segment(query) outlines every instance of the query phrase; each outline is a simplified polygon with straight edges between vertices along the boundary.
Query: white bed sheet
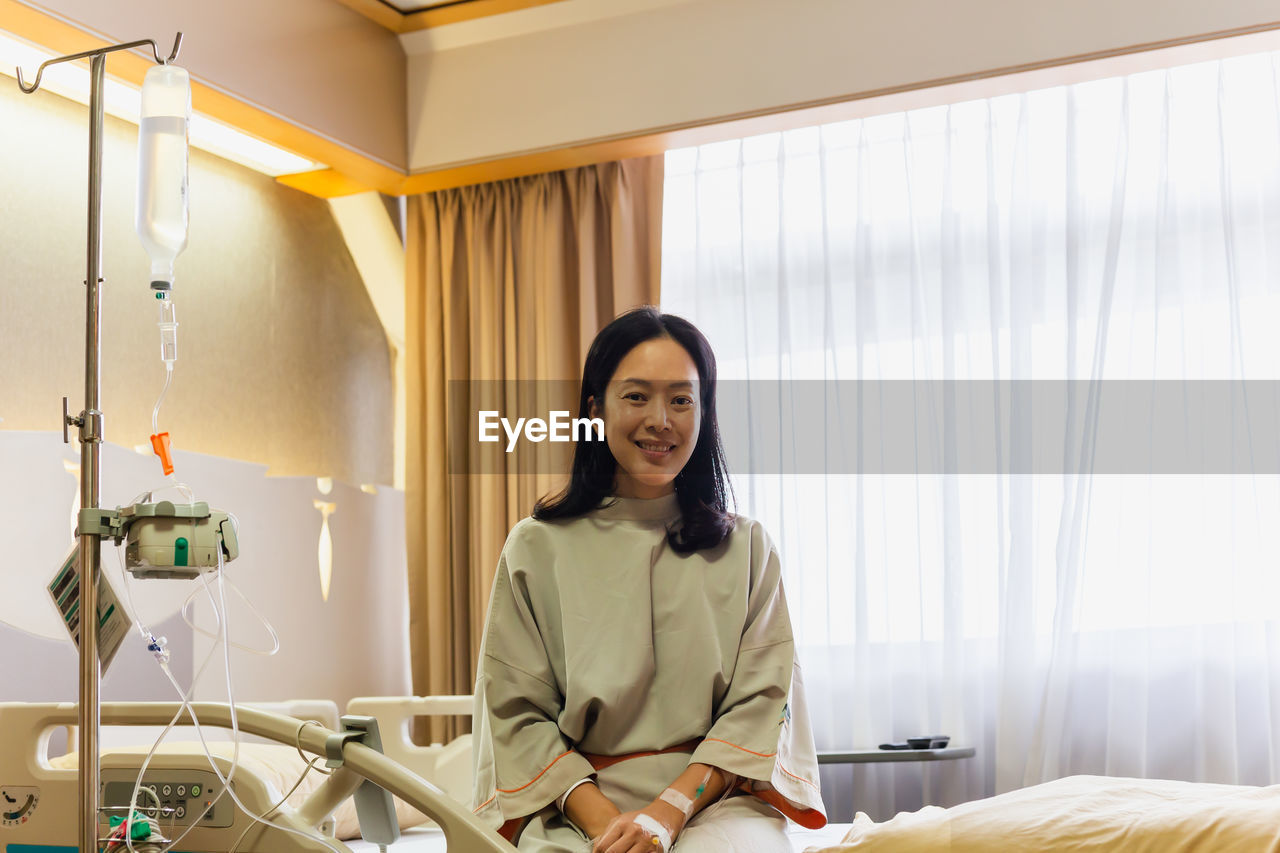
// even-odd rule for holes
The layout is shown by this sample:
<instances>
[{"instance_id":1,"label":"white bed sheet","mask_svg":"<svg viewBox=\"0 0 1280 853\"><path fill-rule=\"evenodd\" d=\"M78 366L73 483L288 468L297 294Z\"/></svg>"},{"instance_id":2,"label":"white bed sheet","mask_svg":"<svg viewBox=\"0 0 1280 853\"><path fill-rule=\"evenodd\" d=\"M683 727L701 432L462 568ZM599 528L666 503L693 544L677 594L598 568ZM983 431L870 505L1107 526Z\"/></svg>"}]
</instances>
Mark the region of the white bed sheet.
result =
<instances>
[{"instance_id":1,"label":"white bed sheet","mask_svg":"<svg viewBox=\"0 0 1280 853\"><path fill-rule=\"evenodd\" d=\"M401 853L441 853L447 849L443 832L437 828L415 827L402 831L400 840L389 846L387 850ZM357 853L379 853L379 847L375 844L358 839L343 842Z\"/></svg>"},{"instance_id":2,"label":"white bed sheet","mask_svg":"<svg viewBox=\"0 0 1280 853\"><path fill-rule=\"evenodd\" d=\"M417 827L403 831L401 839L387 849L396 853L443 853L447 848L443 833L437 828ZM820 830L808 830L791 825L788 833L792 843L793 850L799 853L807 849L830 846L840 841L850 828L850 824L831 824ZM356 853L378 853L377 845L357 839L345 843Z\"/></svg>"}]
</instances>

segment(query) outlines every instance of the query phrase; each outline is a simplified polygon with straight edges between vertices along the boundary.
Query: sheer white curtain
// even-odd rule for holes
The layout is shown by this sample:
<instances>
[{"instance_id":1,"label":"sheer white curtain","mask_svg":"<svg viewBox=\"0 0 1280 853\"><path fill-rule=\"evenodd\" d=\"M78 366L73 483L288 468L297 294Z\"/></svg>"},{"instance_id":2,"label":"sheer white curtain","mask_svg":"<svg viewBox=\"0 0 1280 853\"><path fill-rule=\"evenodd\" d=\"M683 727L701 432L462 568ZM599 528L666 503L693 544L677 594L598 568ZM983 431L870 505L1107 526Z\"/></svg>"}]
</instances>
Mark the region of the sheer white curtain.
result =
<instances>
[{"instance_id":1,"label":"sheer white curtain","mask_svg":"<svg viewBox=\"0 0 1280 853\"><path fill-rule=\"evenodd\" d=\"M1274 383L1280 376L1280 55L1259 55L734 141L668 153L664 205L663 308L695 321L716 349L729 403L723 416L740 511L763 520L780 544L820 749L862 746L942 732L979 750L976 759L937 765L835 767L823 772L829 806L847 820L850 805L880 818L927 801L948 804L1070 774L1091 773L1256 784L1280 783L1280 491Z\"/></svg>"}]
</instances>

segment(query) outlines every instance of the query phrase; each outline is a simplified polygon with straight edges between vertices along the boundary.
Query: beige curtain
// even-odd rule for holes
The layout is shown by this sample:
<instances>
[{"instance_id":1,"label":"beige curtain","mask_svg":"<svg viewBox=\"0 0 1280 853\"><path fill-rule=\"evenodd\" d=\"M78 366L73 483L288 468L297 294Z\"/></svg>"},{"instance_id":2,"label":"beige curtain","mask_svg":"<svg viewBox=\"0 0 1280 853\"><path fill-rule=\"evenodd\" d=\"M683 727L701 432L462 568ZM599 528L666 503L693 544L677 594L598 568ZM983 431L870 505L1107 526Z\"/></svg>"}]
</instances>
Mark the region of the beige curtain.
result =
<instances>
[{"instance_id":1,"label":"beige curtain","mask_svg":"<svg viewBox=\"0 0 1280 853\"><path fill-rule=\"evenodd\" d=\"M470 693L496 561L510 526L530 512L537 497L563 486L568 468L564 449L510 459L501 453L480 457L466 431L481 408L502 408L502 403L538 404L557 387L576 386L585 353L598 329L626 308L658 302L662 195L662 157L612 163L410 197L407 241L407 455L406 506L413 688L418 695ZM432 740L453 735L456 726L441 723L430 728Z\"/></svg>"}]
</instances>

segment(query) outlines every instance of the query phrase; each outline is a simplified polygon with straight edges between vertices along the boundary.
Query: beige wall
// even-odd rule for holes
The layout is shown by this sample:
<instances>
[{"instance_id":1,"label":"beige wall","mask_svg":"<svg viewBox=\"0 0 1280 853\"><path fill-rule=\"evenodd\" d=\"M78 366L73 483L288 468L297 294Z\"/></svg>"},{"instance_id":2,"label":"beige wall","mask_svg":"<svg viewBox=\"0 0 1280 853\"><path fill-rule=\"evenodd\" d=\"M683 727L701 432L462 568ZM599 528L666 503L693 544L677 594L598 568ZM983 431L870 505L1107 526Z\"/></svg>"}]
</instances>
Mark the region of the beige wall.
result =
<instances>
[{"instance_id":1,"label":"beige wall","mask_svg":"<svg viewBox=\"0 0 1280 853\"><path fill-rule=\"evenodd\" d=\"M1027 2L1023 0L895 0L648 0L571 0L505 16L401 36L409 57L409 164L415 172L547 149L654 132L857 97L867 93L1009 68L1277 22L1280 8L1265 0L1228 0L1219 3L1158 0ZM602 16L610 6L627 8L629 14Z\"/></svg>"},{"instance_id":2,"label":"beige wall","mask_svg":"<svg viewBox=\"0 0 1280 853\"><path fill-rule=\"evenodd\" d=\"M403 169L406 163L405 66L403 51L392 33L334 0L24 0L119 43L153 37L167 54L177 30L185 33L180 62L196 78L388 165Z\"/></svg>"},{"instance_id":3,"label":"beige wall","mask_svg":"<svg viewBox=\"0 0 1280 853\"><path fill-rule=\"evenodd\" d=\"M179 358L172 387L161 412L161 426L183 450L264 463L273 475L330 475L348 483L392 482L392 375L387 338L326 203L213 156L193 150L190 175L191 221L189 248L178 258L175 300L179 322ZM85 228L87 109L45 92L24 96L9 79L0 89L0 378L0 429L58 430L61 395L70 396L73 413L83 409ZM148 263L133 230L137 127L107 118L104 178L104 261L102 401L108 440L126 446L147 442L152 408L163 382L154 301L147 285Z\"/></svg>"},{"instance_id":4,"label":"beige wall","mask_svg":"<svg viewBox=\"0 0 1280 853\"><path fill-rule=\"evenodd\" d=\"M312 477L270 477L260 465L179 451L176 462L198 498L237 516L240 556L225 567L226 574L279 633L280 650L268 658L235 648L230 652L237 701L274 701L295 698L332 699L342 708L355 696L405 694L410 688L403 493L382 487L373 494L339 483L323 495ZM77 496L77 478L62 465L76 456L53 434L0 429L0 529L7 533L5 559L0 561L0 697L5 701L75 701L77 688L76 655L44 587L72 545L70 509ZM116 547L104 542L103 572L132 615L169 642L176 679L185 687L209 651L210 639L192 632L178 612L197 584L192 581L132 581L127 597ZM175 695L137 635L131 632L103 677L103 700L175 699ZM108 441L102 450L104 506L119 506L158 482L153 462ZM231 641L259 650L270 647L269 637L250 610L228 589ZM329 525L333 562L328 599L322 598L317 552L323 522L315 500L333 504ZM194 699L226 700L220 653L195 688ZM197 624L212 628L208 607L201 601L194 609Z\"/></svg>"}]
</instances>

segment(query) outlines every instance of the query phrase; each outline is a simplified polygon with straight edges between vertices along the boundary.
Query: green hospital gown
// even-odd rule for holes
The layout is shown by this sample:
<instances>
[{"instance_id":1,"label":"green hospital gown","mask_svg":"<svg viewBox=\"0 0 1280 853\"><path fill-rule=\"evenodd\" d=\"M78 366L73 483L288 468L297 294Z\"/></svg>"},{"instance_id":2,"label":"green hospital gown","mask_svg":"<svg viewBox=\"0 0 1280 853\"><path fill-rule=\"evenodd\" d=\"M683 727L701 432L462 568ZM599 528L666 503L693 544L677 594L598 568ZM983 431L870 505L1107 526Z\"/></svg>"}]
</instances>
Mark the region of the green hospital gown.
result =
<instances>
[{"instance_id":1,"label":"green hospital gown","mask_svg":"<svg viewBox=\"0 0 1280 853\"><path fill-rule=\"evenodd\" d=\"M475 812L495 829L512 819L529 818L519 838L520 850L585 850L585 837L557 811L554 800L579 779L591 776L623 812L647 805L693 761L715 766L752 781L758 792L809 826L825 823L815 755L776 551L760 524L742 517L722 545L683 555L670 549L665 532L680 516L674 494L657 500L617 499L580 518L560 522L521 521L512 529L501 555L489 609L475 696ZM781 829L780 813L755 797L736 796L694 818L708 821L767 820ZM596 773L583 754L617 755L663 749L701 738L695 751L631 758Z\"/></svg>"}]
</instances>

